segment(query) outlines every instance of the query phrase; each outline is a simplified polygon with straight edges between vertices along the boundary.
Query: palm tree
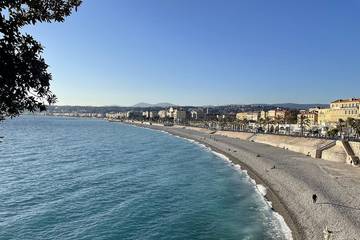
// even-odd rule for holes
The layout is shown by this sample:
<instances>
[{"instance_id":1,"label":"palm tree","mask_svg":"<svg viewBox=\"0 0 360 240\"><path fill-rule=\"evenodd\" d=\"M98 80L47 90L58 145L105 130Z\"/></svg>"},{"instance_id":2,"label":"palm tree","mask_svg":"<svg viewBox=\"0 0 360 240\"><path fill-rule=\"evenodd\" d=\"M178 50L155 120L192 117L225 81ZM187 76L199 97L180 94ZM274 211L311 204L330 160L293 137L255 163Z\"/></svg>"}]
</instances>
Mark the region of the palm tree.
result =
<instances>
[{"instance_id":1,"label":"palm tree","mask_svg":"<svg viewBox=\"0 0 360 240\"><path fill-rule=\"evenodd\" d=\"M343 134L343 130L345 123L346 122L342 119L338 119L337 126L336 127L339 131L339 132L341 136Z\"/></svg>"},{"instance_id":2,"label":"palm tree","mask_svg":"<svg viewBox=\"0 0 360 240\"><path fill-rule=\"evenodd\" d=\"M359 137L360 135L360 119L355 119L352 126L356 133L357 137Z\"/></svg>"},{"instance_id":3,"label":"palm tree","mask_svg":"<svg viewBox=\"0 0 360 240\"><path fill-rule=\"evenodd\" d=\"M347 121L350 127L355 131L356 135L356 137L359 137L360 135L360 119L348 118Z\"/></svg>"},{"instance_id":4,"label":"palm tree","mask_svg":"<svg viewBox=\"0 0 360 240\"><path fill-rule=\"evenodd\" d=\"M264 121L264 122L267 127L267 132L271 131L270 130L270 125L274 123L274 121L268 117L266 117Z\"/></svg>"},{"instance_id":5,"label":"palm tree","mask_svg":"<svg viewBox=\"0 0 360 240\"><path fill-rule=\"evenodd\" d=\"M265 124L265 120L262 118L260 118L257 122L260 127L261 131L263 131L263 127Z\"/></svg>"},{"instance_id":6,"label":"palm tree","mask_svg":"<svg viewBox=\"0 0 360 240\"><path fill-rule=\"evenodd\" d=\"M243 130L241 128L242 121L241 120L236 118L234 123L236 127L237 131L239 130Z\"/></svg>"},{"instance_id":7,"label":"palm tree","mask_svg":"<svg viewBox=\"0 0 360 240\"><path fill-rule=\"evenodd\" d=\"M328 131L327 130L327 135L332 138L334 138L337 134L338 136L339 130L340 129L335 128L333 129L332 129Z\"/></svg>"},{"instance_id":8,"label":"palm tree","mask_svg":"<svg viewBox=\"0 0 360 240\"><path fill-rule=\"evenodd\" d=\"M306 127L310 127L310 120L303 114L301 114L300 116L300 120L299 118L300 122L299 123L301 131L301 136L305 135L304 134L304 129L305 131Z\"/></svg>"},{"instance_id":9,"label":"palm tree","mask_svg":"<svg viewBox=\"0 0 360 240\"><path fill-rule=\"evenodd\" d=\"M221 130L224 130L227 125L227 121L224 117L222 120L221 118L219 122Z\"/></svg>"},{"instance_id":10,"label":"palm tree","mask_svg":"<svg viewBox=\"0 0 360 240\"><path fill-rule=\"evenodd\" d=\"M277 128L275 129L278 129L279 132L279 125L284 123L284 118L283 118L280 116L276 116L274 121L277 125Z\"/></svg>"},{"instance_id":11,"label":"palm tree","mask_svg":"<svg viewBox=\"0 0 360 240\"><path fill-rule=\"evenodd\" d=\"M249 122L246 118L241 121L242 127L243 129L247 129Z\"/></svg>"}]
</instances>

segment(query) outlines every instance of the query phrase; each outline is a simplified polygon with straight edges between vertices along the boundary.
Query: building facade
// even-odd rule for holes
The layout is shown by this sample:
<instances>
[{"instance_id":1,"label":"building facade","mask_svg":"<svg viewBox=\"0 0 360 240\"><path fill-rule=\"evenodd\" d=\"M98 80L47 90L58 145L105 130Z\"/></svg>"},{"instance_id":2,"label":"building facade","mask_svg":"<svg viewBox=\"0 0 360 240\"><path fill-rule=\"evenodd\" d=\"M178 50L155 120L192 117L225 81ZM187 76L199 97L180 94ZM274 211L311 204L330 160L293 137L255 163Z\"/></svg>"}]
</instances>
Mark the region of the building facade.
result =
<instances>
[{"instance_id":1,"label":"building facade","mask_svg":"<svg viewBox=\"0 0 360 240\"><path fill-rule=\"evenodd\" d=\"M186 121L187 117L187 115L186 111L182 110L174 109L173 114L174 121L178 123L182 123Z\"/></svg>"},{"instance_id":2,"label":"building facade","mask_svg":"<svg viewBox=\"0 0 360 240\"><path fill-rule=\"evenodd\" d=\"M309 111L300 111L300 112L297 116L297 123L300 125L302 121L302 119L307 119L309 124L312 125L317 125L318 123L318 111L314 111L313 109L309 109Z\"/></svg>"},{"instance_id":3,"label":"building facade","mask_svg":"<svg viewBox=\"0 0 360 240\"><path fill-rule=\"evenodd\" d=\"M190 116L192 120L199 120L203 119L205 115L203 110L199 109L195 109L197 110L191 110L190 112Z\"/></svg>"},{"instance_id":4,"label":"building facade","mask_svg":"<svg viewBox=\"0 0 360 240\"><path fill-rule=\"evenodd\" d=\"M259 121L261 114L260 112L241 112L236 114L236 119L240 120L241 121L246 119L246 120L250 121L255 122Z\"/></svg>"},{"instance_id":5,"label":"building facade","mask_svg":"<svg viewBox=\"0 0 360 240\"><path fill-rule=\"evenodd\" d=\"M352 98L350 99L341 99L334 101L330 104L330 108L322 109L321 108L318 112L318 123L321 125L333 125L335 124L341 119L345 121L349 118L360 119L360 98Z\"/></svg>"},{"instance_id":6,"label":"building facade","mask_svg":"<svg viewBox=\"0 0 360 240\"><path fill-rule=\"evenodd\" d=\"M158 113L159 118L163 119L166 118L167 114L167 111L165 110L160 110Z\"/></svg>"},{"instance_id":7,"label":"building facade","mask_svg":"<svg viewBox=\"0 0 360 240\"><path fill-rule=\"evenodd\" d=\"M143 117L146 119L153 119L158 117L158 112L154 111L144 111L143 113Z\"/></svg>"}]
</instances>

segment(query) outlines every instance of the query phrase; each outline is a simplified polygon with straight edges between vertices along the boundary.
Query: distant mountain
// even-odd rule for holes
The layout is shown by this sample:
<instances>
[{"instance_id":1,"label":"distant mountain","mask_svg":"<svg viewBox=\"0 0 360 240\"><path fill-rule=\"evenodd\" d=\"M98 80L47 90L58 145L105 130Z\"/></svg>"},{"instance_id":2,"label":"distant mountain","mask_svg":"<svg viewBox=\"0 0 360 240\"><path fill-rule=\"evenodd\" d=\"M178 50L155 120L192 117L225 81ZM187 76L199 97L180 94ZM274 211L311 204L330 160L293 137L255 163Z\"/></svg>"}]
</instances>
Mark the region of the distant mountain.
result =
<instances>
[{"instance_id":1,"label":"distant mountain","mask_svg":"<svg viewBox=\"0 0 360 240\"><path fill-rule=\"evenodd\" d=\"M167 107L176 106L176 105L169 103L161 103L153 104L141 102L141 103L136 104L131 107L142 108L156 107L160 107L164 108Z\"/></svg>"}]
</instances>

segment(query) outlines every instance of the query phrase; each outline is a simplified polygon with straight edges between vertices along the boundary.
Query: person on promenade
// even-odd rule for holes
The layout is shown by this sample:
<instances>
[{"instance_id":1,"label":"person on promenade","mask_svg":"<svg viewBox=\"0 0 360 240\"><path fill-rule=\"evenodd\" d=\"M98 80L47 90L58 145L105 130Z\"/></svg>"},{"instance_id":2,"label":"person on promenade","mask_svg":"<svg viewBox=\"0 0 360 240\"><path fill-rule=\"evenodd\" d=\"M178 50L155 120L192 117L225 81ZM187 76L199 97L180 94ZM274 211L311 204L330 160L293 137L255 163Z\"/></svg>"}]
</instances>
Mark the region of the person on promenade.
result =
<instances>
[{"instance_id":1,"label":"person on promenade","mask_svg":"<svg viewBox=\"0 0 360 240\"><path fill-rule=\"evenodd\" d=\"M316 203L317 201L317 195L315 194L312 195L313 203Z\"/></svg>"},{"instance_id":2,"label":"person on promenade","mask_svg":"<svg viewBox=\"0 0 360 240\"><path fill-rule=\"evenodd\" d=\"M326 226L323 232L324 234L324 240L330 240L333 232L327 228L329 227L327 226Z\"/></svg>"}]
</instances>

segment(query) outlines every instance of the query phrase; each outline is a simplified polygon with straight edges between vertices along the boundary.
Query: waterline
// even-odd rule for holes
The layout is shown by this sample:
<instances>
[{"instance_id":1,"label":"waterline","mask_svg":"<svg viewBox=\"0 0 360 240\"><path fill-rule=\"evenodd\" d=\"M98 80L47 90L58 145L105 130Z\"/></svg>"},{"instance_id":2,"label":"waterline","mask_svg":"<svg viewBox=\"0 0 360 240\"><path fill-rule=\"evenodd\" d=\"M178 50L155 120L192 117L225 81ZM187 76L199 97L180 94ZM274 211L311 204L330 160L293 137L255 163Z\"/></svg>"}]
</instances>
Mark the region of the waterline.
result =
<instances>
[{"instance_id":1,"label":"waterline","mask_svg":"<svg viewBox=\"0 0 360 240\"><path fill-rule=\"evenodd\" d=\"M282 215L281 215L273 209L272 202L266 198L267 190L265 186L256 183L255 179L251 178L247 170L241 168L241 164L236 164L230 160L227 156L214 150L210 147L204 144L192 139L170 133L164 130L160 130L149 128L145 126L136 125L130 124L130 126L136 127L149 130L157 131L161 132L165 134L171 135L177 138L183 139L191 143L196 145L202 149L209 151L213 154L227 163L231 167L236 170L241 174L243 174L248 178L249 182L253 185L254 189L263 200L264 205L271 211L273 215L277 220L280 224L281 230L284 234L287 240L293 240L292 233L291 229L290 229ZM126 124L125 122L121 124Z\"/></svg>"}]
</instances>

